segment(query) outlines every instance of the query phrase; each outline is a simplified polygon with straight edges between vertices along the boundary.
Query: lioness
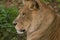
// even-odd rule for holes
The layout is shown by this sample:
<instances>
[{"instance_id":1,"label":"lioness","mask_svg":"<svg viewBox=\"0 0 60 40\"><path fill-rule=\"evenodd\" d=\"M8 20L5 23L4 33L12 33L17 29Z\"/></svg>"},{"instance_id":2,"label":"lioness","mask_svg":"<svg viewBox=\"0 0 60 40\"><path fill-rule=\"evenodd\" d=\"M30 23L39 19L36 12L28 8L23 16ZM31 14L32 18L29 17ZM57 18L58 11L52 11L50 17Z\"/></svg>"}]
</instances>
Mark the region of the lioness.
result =
<instances>
[{"instance_id":1,"label":"lioness","mask_svg":"<svg viewBox=\"0 0 60 40\"><path fill-rule=\"evenodd\" d=\"M48 7L43 3L42 4L41 0L24 0L22 1L24 6L21 8L19 14L15 20L14 23L16 26L15 27L17 31L17 33L18 33L22 34L25 30L27 33L27 40L60 40L60 15L54 12Z\"/></svg>"}]
</instances>

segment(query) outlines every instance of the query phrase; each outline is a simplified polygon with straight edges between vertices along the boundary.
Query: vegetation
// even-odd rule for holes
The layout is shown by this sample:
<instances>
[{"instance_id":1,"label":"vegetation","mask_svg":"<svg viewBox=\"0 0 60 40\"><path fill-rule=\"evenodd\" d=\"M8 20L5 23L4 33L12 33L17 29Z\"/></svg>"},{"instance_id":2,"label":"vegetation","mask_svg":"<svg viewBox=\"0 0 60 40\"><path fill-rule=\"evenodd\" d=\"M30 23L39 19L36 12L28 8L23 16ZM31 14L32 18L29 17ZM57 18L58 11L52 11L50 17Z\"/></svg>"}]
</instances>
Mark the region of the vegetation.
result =
<instances>
[{"instance_id":1,"label":"vegetation","mask_svg":"<svg viewBox=\"0 0 60 40\"><path fill-rule=\"evenodd\" d=\"M13 19L14 20L18 13L18 9L15 7L6 8L2 5L0 5L0 40L17 40L17 36L15 35L17 35L14 27L12 23Z\"/></svg>"},{"instance_id":2,"label":"vegetation","mask_svg":"<svg viewBox=\"0 0 60 40\"><path fill-rule=\"evenodd\" d=\"M14 25L12 23L14 19L15 19L18 14L18 9L16 5L14 6L8 7L8 8L4 6L6 2L6 0L2 0L1 2L0 0L0 40L18 40L17 37L16 31ZM60 12L60 0L43 0L43 3L44 1L47 5L48 4L54 8L55 11L56 9L59 14ZM14 3L16 2L13 3L16 4L19 2L19 0L16 1L18 2ZM23 40L24 40L24 39L23 38Z\"/></svg>"}]
</instances>

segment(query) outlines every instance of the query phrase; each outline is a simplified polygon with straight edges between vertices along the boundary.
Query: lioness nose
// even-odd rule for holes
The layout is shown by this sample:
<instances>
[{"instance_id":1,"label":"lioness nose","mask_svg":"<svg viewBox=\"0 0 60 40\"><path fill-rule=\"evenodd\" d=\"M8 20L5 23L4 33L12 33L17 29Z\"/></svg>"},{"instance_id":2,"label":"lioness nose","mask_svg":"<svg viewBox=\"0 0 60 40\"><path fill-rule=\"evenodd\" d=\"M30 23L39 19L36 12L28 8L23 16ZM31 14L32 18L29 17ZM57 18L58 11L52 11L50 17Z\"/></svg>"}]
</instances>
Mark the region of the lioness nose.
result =
<instances>
[{"instance_id":1,"label":"lioness nose","mask_svg":"<svg viewBox=\"0 0 60 40\"><path fill-rule=\"evenodd\" d=\"M15 22L13 22L14 27L16 25L18 24Z\"/></svg>"}]
</instances>

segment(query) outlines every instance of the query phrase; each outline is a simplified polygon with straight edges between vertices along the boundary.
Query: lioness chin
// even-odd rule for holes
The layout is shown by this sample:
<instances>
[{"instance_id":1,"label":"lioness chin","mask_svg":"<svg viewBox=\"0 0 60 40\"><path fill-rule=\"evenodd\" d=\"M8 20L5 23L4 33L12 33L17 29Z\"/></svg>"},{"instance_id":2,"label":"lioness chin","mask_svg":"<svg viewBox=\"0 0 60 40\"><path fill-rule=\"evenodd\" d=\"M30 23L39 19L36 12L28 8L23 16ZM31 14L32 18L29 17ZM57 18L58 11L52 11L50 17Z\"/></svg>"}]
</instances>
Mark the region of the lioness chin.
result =
<instances>
[{"instance_id":1,"label":"lioness chin","mask_svg":"<svg viewBox=\"0 0 60 40\"><path fill-rule=\"evenodd\" d=\"M19 14L16 19L15 18L14 24L16 24L15 29L16 27L17 32L22 34L25 30L27 33L27 40L60 40L60 15L54 12L48 7L45 5L43 5L45 4L40 1L42 0L22 0L24 6L19 10Z\"/></svg>"}]
</instances>

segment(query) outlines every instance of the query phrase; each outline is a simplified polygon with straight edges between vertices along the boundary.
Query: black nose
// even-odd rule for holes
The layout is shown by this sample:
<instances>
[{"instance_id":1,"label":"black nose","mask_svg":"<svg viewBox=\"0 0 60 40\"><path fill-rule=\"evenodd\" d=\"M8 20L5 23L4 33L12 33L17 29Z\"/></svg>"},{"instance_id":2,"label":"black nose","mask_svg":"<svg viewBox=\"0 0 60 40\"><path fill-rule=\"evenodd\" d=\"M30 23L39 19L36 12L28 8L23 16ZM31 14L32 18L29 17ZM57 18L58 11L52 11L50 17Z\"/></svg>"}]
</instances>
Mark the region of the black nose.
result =
<instances>
[{"instance_id":1,"label":"black nose","mask_svg":"<svg viewBox=\"0 0 60 40\"><path fill-rule=\"evenodd\" d=\"M18 24L15 22L13 22L13 25L16 26Z\"/></svg>"}]
</instances>

